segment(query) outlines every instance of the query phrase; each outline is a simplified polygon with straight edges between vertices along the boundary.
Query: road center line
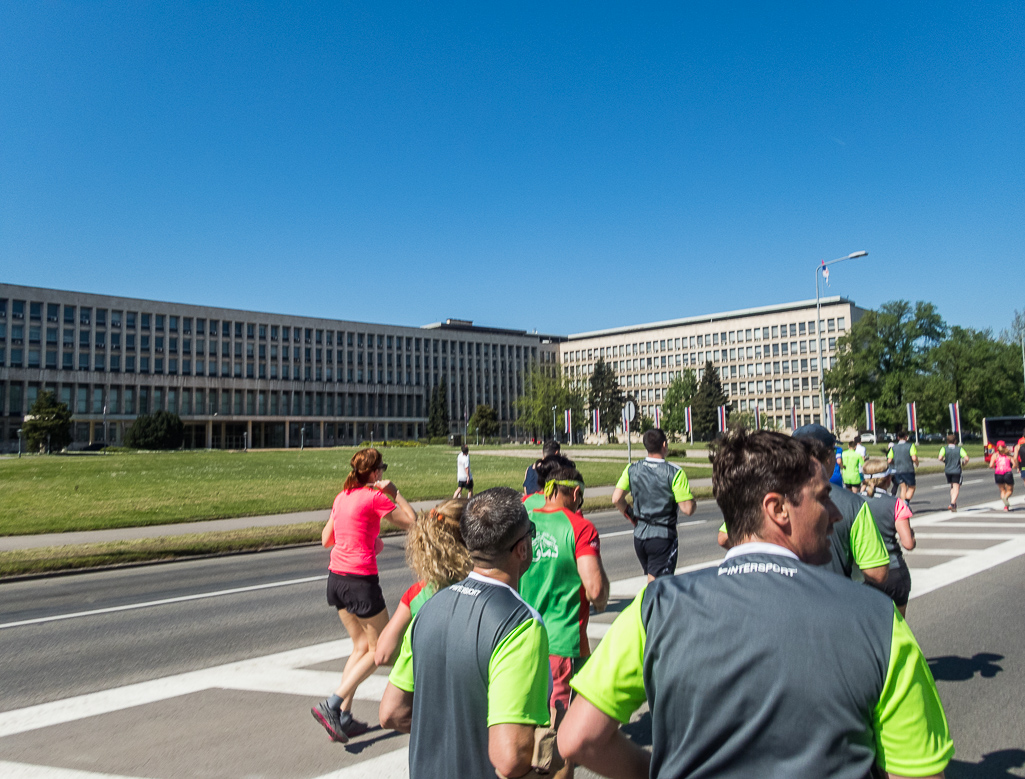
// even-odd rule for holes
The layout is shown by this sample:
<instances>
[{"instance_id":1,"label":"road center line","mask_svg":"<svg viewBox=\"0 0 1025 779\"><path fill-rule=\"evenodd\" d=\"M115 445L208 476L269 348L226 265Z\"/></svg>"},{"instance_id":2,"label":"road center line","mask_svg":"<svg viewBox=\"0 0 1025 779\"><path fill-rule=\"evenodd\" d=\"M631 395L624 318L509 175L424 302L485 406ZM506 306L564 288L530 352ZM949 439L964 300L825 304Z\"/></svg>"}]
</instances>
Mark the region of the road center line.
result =
<instances>
[{"instance_id":1,"label":"road center line","mask_svg":"<svg viewBox=\"0 0 1025 779\"><path fill-rule=\"evenodd\" d=\"M158 606L255 591L318 581L326 579L328 575L324 574L315 576L210 592L157 600L153 601L57 615L6 623L0 623L0 629L41 624L68 619L106 614Z\"/></svg>"}]
</instances>

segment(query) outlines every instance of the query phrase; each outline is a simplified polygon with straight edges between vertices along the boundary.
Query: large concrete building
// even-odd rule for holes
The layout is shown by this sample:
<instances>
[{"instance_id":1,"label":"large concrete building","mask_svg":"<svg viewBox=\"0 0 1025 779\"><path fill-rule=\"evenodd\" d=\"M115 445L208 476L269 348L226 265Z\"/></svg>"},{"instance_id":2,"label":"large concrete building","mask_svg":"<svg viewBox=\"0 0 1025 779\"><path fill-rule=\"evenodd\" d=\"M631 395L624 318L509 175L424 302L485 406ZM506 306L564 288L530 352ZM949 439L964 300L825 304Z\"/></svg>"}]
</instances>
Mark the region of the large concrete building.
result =
<instances>
[{"instance_id":1,"label":"large concrete building","mask_svg":"<svg viewBox=\"0 0 1025 779\"><path fill-rule=\"evenodd\" d=\"M368 438L413 439L425 436L429 400L433 388L446 381L450 433L462 432L462 419L482 403L496 409L503 436L517 436L515 399L522 393L523 374L533 362L555 373L558 339L534 333L474 326L471 322L452 319L420 328L262 313L0 284L0 450L16 449L22 420L41 390L51 390L73 410L75 446L101 441L119 443L135 416L163 409L178 413L186 424L186 446L218 448L324 446L357 443Z\"/></svg>"},{"instance_id":2,"label":"large concrete building","mask_svg":"<svg viewBox=\"0 0 1025 779\"><path fill-rule=\"evenodd\" d=\"M559 347L562 371L571 381L584 388L598 358L612 364L625 393L636 399L640 413L653 417L674 377L683 370L694 369L699 381L708 360L719 373L724 388L739 411L750 411L757 405L761 413L773 419L780 429L789 429L791 409L796 406L798 425L821 421L819 393L819 360L826 371L835 359L836 342L864 311L843 297L821 298L821 315L816 326L816 300L810 300L569 335Z\"/></svg>"}]
</instances>

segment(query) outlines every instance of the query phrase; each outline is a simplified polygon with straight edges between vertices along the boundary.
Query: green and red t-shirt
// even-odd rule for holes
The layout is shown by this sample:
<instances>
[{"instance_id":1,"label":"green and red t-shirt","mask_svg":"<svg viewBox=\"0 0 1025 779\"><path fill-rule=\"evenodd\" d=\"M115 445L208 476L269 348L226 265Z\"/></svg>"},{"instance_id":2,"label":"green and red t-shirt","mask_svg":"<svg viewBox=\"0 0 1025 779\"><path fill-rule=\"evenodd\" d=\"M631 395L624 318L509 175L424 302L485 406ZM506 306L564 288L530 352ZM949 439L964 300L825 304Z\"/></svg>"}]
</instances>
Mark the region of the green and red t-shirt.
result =
<instances>
[{"instance_id":1,"label":"green and red t-shirt","mask_svg":"<svg viewBox=\"0 0 1025 779\"><path fill-rule=\"evenodd\" d=\"M399 601L409 608L412 616L416 615L422 605L434 595L436 591L432 586L424 582L417 582L406 590Z\"/></svg>"},{"instance_id":2,"label":"green and red t-shirt","mask_svg":"<svg viewBox=\"0 0 1025 779\"><path fill-rule=\"evenodd\" d=\"M524 506L528 512L545 505L546 500L544 495L541 491L525 496L522 500Z\"/></svg>"},{"instance_id":3,"label":"green and red t-shirt","mask_svg":"<svg viewBox=\"0 0 1025 779\"><path fill-rule=\"evenodd\" d=\"M536 535L533 541L533 559L530 567L520 580L519 591L524 600L540 612L548 632L550 654L562 657L576 658L589 656L590 652L586 634L589 612L589 603L578 572L577 559L589 555L600 556L599 532L591 522L578 513L559 508L547 508L543 506L527 510L536 527Z\"/></svg>"}]
</instances>

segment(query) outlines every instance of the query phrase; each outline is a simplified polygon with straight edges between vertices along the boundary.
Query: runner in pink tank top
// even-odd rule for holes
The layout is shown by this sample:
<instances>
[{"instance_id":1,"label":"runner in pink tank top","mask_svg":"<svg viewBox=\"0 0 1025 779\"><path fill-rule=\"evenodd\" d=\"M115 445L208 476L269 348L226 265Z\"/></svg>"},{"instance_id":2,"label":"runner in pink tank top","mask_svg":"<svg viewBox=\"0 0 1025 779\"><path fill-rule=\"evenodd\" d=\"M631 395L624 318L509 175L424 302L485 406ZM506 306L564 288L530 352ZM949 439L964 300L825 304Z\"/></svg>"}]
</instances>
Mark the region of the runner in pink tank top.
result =
<instances>
[{"instance_id":1,"label":"runner in pink tank top","mask_svg":"<svg viewBox=\"0 0 1025 779\"><path fill-rule=\"evenodd\" d=\"M989 465L994 471L994 478L1000 492L1000 497L1004 505L1004 511L1010 511L1009 502L1013 492L1014 485L1013 460L1004 441L998 441L993 454L990 459Z\"/></svg>"},{"instance_id":2,"label":"runner in pink tank top","mask_svg":"<svg viewBox=\"0 0 1025 779\"><path fill-rule=\"evenodd\" d=\"M334 740L342 743L368 729L367 724L353 718L351 708L356 689L375 669L375 652L378 638L388 622L388 613L379 582L376 555L384 547L379 537L381 521L385 519L405 530L415 521L415 512L393 483L382 478L387 466L377 449L369 448L357 451L350 463L352 469L334 502L330 516L322 531L322 545L331 549L326 600L335 608L354 646L343 671L341 683L333 696L311 708L313 715Z\"/></svg>"}]
</instances>

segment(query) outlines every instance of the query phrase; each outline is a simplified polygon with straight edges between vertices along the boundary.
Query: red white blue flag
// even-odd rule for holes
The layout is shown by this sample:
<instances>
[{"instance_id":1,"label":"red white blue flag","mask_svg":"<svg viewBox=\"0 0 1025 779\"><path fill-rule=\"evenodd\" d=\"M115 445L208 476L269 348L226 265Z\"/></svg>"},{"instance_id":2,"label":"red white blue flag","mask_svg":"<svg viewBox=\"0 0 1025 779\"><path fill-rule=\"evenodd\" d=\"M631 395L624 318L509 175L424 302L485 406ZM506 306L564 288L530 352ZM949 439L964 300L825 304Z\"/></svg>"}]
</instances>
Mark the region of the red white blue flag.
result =
<instances>
[{"instance_id":1,"label":"red white blue flag","mask_svg":"<svg viewBox=\"0 0 1025 779\"><path fill-rule=\"evenodd\" d=\"M791 431L796 430L798 426L797 407L792 405L791 410Z\"/></svg>"},{"instance_id":2,"label":"red white blue flag","mask_svg":"<svg viewBox=\"0 0 1025 779\"><path fill-rule=\"evenodd\" d=\"M726 406L717 407L718 428L719 432L726 432L727 428L727 410Z\"/></svg>"},{"instance_id":3,"label":"red white blue flag","mask_svg":"<svg viewBox=\"0 0 1025 779\"><path fill-rule=\"evenodd\" d=\"M754 407L754 414L755 426L756 430L759 430L761 426L761 420L760 409L757 403Z\"/></svg>"},{"instance_id":4,"label":"red white blue flag","mask_svg":"<svg viewBox=\"0 0 1025 779\"><path fill-rule=\"evenodd\" d=\"M600 426L600 411L597 407L592 410L592 415L593 429L595 434L599 434L601 429Z\"/></svg>"},{"instance_id":5,"label":"red white blue flag","mask_svg":"<svg viewBox=\"0 0 1025 779\"><path fill-rule=\"evenodd\" d=\"M907 404L907 422L908 424L907 429L910 431L917 431L917 422L916 403L912 402Z\"/></svg>"},{"instance_id":6,"label":"red white blue flag","mask_svg":"<svg viewBox=\"0 0 1025 779\"><path fill-rule=\"evenodd\" d=\"M661 428L661 414L660 407L656 406L654 409L654 424L655 428Z\"/></svg>"},{"instance_id":7,"label":"red white blue flag","mask_svg":"<svg viewBox=\"0 0 1025 779\"><path fill-rule=\"evenodd\" d=\"M685 407L685 429L687 433L691 432L692 428L692 407Z\"/></svg>"},{"instance_id":8,"label":"red white blue flag","mask_svg":"<svg viewBox=\"0 0 1025 779\"><path fill-rule=\"evenodd\" d=\"M959 401L949 404L951 424L951 431L959 435L961 434L961 422L960 418Z\"/></svg>"},{"instance_id":9,"label":"red white blue flag","mask_svg":"<svg viewBox=\"0 0 1025 779\"><path fill-rule=\"evenodd\" d=\"M831 402L826 405L826 423L827 429L834 431L836 428L836 415L835 404Z\"/></svg>"},{"instance_id":10,"label":"red white blue flag","mask_svg":"<svg viewBox=\"0 0 1025 779\"><path fill-rule=\"evenodd\" d=\"M570 409L565 409L565 433L570 434L572 430L572 413Z\"/></svg>"},{"instance_id":11,"label":"red white blue flag","mask_svg":"<svg viewBox=\"0 0 1025 779\"><path fill-rule=\"evenodd\" d=\"M865 406L866 414L866 427L870 430L874 432L876 431L876 426L874 402L866 402Z\"/></svg>"}]
</instances>

